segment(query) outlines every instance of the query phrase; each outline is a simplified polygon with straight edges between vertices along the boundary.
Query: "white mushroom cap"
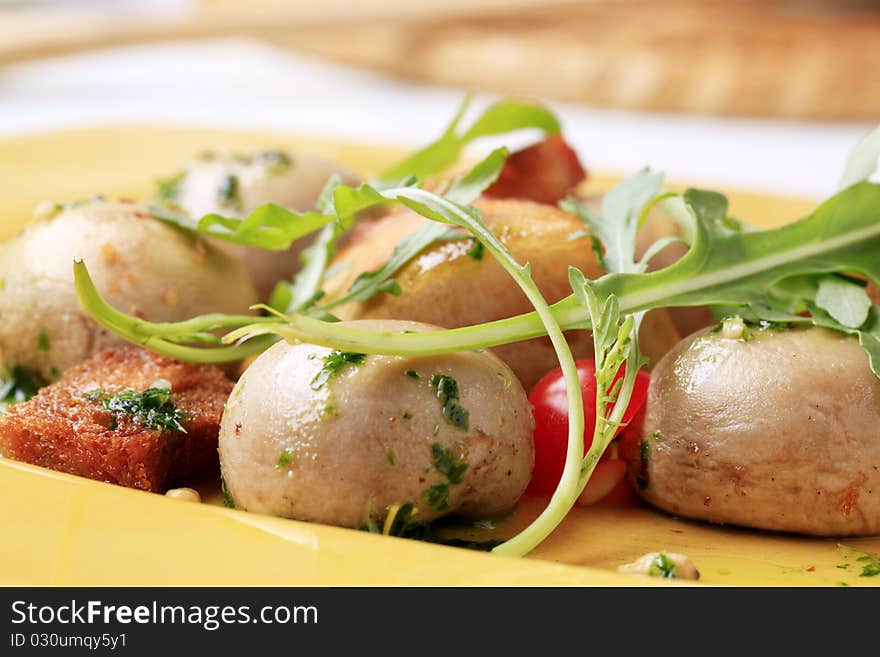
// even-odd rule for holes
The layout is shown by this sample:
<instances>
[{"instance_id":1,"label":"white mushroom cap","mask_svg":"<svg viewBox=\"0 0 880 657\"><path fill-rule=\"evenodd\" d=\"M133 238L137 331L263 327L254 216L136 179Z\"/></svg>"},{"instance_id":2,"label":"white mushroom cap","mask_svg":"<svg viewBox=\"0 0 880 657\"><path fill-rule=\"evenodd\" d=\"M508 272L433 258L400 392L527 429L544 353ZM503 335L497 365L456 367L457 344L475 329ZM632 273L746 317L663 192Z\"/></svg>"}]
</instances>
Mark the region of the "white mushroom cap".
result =
<instances>
[{"instance_id":1,"label":"white mushroom cap","mask_svg":"<svg viewBox=\"0 0 880 657\"><path fill-rule=\"evenodd\" d=\"M316 390L312 384L331 350L313 345L279 343L261 355L245 372L232 392L223 417L219 441L222 471L229 492L238 507L262 513L352 527L362 526L368 518L381 521L391 505L411 503L418 507L417 519L425 521L451 513L484 518L511 509L525 489L533 468L533 418L526 394L509 368L490 352L470 352L426 357L366 356L362 363L345 365ZM436 374L451 376L458 383L459 403L469 414L467 427L451 424L430 378ZM434 327L412 322L372 320L348 324L389 331L426 330ZM460 477L447 478L437 458L447 458L447 464L467 465ZM430 498L432 488L445 502Z\"/></svg>"},{"instance_id":2,"label":"white mushroom cap","mask_svg":"<svg viewBox=\"0 0 880 657\"><path fill-rule=\"evenodd\" d=\"M685 339L659 362L652 373L641 445L628 454L632 480L648 502L674 514L716 522L817 535L874 535L880 533L880 381L870 369L867 356L856 338L825 329L735 330L701 331Z\"/></svg>"},{"instance_id":3,"label":"white mushroom cap","mask_svg":"<svg viewBox=\"0 0 880 657\"><path fill-rule=\"evenodd\" d=\"M305 211L313 208L322 189L332 175L337 174L347 183L356 183L357 177L347 168L320 157L304 154L291 155L280 151L268 151L261 153L249 153L233 155L207 155L191 164L177 183L173 201L195 219L214 213L226 216L245 217L258 207L267 203L273 203L292 210ZM279 280L288 280L299 267L299 253L310 240L305 238L296 242L290 251L275 252L245 247L217 240L217 246L242 261L251 274L260 297L265 299Z\"/></svg>"},{"instance_id":4,"label":"white mushroom cap","mask_svg":"<svg viewBox=\"0 0 880 657\"><path fill-rule=\"evenodd\" d=\"M62 208L56 216L35 222L1 248L0 266L0 367L27 366L49 380L107 346L122 341L93 322L79 306L74 288L72 268L74 260L83 259L100 293L119 310L155 321L177 321L208 312L246 313L257 297L244 267L209 245L151 217L143 207L131 202L95 200Z\"/></svg>"}]
</instances>

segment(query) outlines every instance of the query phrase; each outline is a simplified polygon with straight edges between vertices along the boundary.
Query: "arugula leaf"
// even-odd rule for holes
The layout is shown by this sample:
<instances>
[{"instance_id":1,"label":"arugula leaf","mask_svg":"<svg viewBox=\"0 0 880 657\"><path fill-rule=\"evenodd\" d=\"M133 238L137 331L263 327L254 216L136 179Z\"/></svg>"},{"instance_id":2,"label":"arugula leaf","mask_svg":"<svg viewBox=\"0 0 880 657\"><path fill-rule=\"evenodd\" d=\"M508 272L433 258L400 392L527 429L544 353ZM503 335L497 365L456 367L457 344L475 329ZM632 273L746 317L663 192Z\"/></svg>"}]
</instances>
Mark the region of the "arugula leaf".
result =
<instances>
[{"instance_id":1,"label":"arugula leaf","mask_svg":"<svg viewBox=\"0 0 880 657\"><path fill-rule=\"evenodd\" d=\"M862 138L851 151L843 174L839 184L839 189L844 189L856 183L868 180L877 170L880 157L880 125Z\"/></svg>"},{"instance_id":2,"label":"arugula leaf","mask_svg":"<svg viewBox=\"0 0 880 657\"><path fill-rule=\"evenodd\" d=\"M772 309L773 315L762 317L774 321L781 310L773 296L780 284L798 277L841 271L860 273L876 283L880 278L880 262L875 255L880 247L880 185L861 183L835 195L806 218L776 229L763 231L731 232L722 221L713 222L693 209L688 201L703 198L699 190L688 190L683 197L674 199L693 222L695 239L689 253L666 269L647 273L611 273L596 281L597 293L603 298L613 294L617 297L622 315L666 306L725 305ZM534 312L473 327L390 337L382 332L311 323L295 315L283 329L290 337L338 348L374 353L417 355L445 353L471 348L486 348L542 335L542 322ZM553 305L553 314L565 329L590 328L590 319L573 294ZM867 346L875 340L871 312L867 323L859 329L860 340ZM419 208L426 216L433 213L432 207ZM419 189L418 194L432 195Z\"/></svg>"},{"instance_id":3,"label":"arugula leaf","mask_svg":"<svg viewBox=\"0 0 880 657\"><path fill-rule=\"evenodd\" d=\"M451 122L439 138L398 163L383 171L379 176L379 180L398 180L408 176L415 176L422 179L441 172L456 162L467 145L479 138L525 129L538 129L549 135L559 133L561 129L558 120L550 111L540 104L513 99L504 99L492 105L464 132L459 132L459 126L472 98L467 97Z\"/></svg>"},{"instance_id":4,"label":"arugula leaf","mask_svg":"<svg viewBox=\"0 0 880 657\"><path fill-rule=\"evenodd\" d=\"M333 173L324 185L315 203L315 209L324 213L333 213L334 209L334 197L336 189L344 185L342 179L338 174Z\"/></svg>"},{"instance_id":5,"label":"arugula leaf","mask_svg":"<svg viewBox=\"0 0 880 657\"><path fill-rule=\"evenodd\" d=\"M746 306L759 319L808 323L855 334L870 357L871 367L879 376L878 335L870 300L860 286L825 272L855 271L876 282L880 276L880 261L873 255L880 246L879 210L880 186L860 183L836 195L803 220L772 231L737 231L725 221L726 201L717 193L688 190L681 201L686 212L691 214L695 236L691 249L681 260L666 269L637 278L630 275L613 275L599 281L604 293L617 295L624 311L655 308L655 302L643 303L655 294L664 300L658 305L711 305ZM806 318L795 315L805 310L811 314Z\"/></svg>"},{"instance_id":6,"label":"arugula leaf","mask_svg":"<svg viewBox=\"0 0 880 657\"><path fill-rule=\"evenodd\" d=\"M858 328L866 322L872 306L871 300L864 287L840 277L832 276L824 276L819 280L815 297L815 302L817 306L828 312L831 317L845 327L850 328Z\"/></svg>"},{"instance_id":7,"label":"arugula leaf","mask_svg":"<svg viewBox=\"0 0 880 657\"><path fill-rule=\"evenodd\" d=\"M270 203L258 207L244 219L224 217L217 214L210 214L202 217L198 224L199 232L212 237L245 245L271 250L287 250L294 241L321 227L336 221L336 216L315 211L300 213Z\"/></svg>"},{"instance_id":8,"label":"arugula leaf","mask_svg":"<svg viewBox=\"0 0 880 657\"><path fill-rule=\"evenodd\" d=\"M596 420L590 447L585 456L569 451L559 489L568 491L576 498L582 492L600 459L623 423L623 417L631 399L638 370L648 362L638 349L638 334L644 315L644 310L622 316L618 298L612 293L603 293L596 283L588 280L580 270L572 267L569 271L569 280L575 299L588 316L593 338L596 386L595 415ZM669 240L662 240L652 245L640 261L636 261L636 239L638 230L653 205L665 196L661 195L662 176L645 169L626 179L611 190L603 199L601 216L594 215L572 200L567 204L580 215L604 247L603 264L609 273L643 273L653 252L659 252ZM557 513L567 512L568 508L558 504ZM622 380L617 377L625 365ZM720 212L726 215L726 206Z\"/></svg>"},{"instance_id":9,"label":"arugula leaf","mask_svg":"<svg viewBox=\"0 0 880 657\"><path fill-rule=\"evenodd\" d=\"M400 294L400 287L392 278L400 269L425 249L452 232L447 224L428 221L414 232L404 238L394 247L391 257L379 269L360 273L344 296L319 307L324 313L347 303L365 301L380 293L388 293L396 296ZM508 155L506 147L493 150L486 158L479 162L466 174L454 182L444 197L461 205L468 204L477 198L498 178ZM395 194L395 190L416 189L413 185L386 189L382 192L368 185L363 185L352 193L345 188L340 188L335 207L346 213L363 210L370 206L389 202L389 197Z\"/></svg>"},{"instance_id":10,"label":"arugula leaf","mask_svg":"<svg viewBox=\"0 0 880 657\"><path fill-rule=\"evenodd\" d=\"M604 264L608 272L620 272L637 271L641 269L635 261L636 235L643 220L643 212L650 202L659 195L663 179L662 173L655 173L645 169L624 180L603 197L602 206L602 223L590 226L605 248Z\"/></svg>"},{"instance_id":11,"label":"arugula leaf","mask_svg":"<svg viewBox=\"0 0 880 657\"><path fill-rule=\"evenodd\" d=\"M334 214L324 214L316 211L300 213L270 203L258 207L245 219L224 216L217 214L210 214L203 217L197 222L182 213L157 205L149 205L148 210L154 218L182 229L192 234L201 234L242 245L276 251L287 250L293 242L321 227L336 221Z\"/></svg>"},{"instance_id":12,"label":"arugula leaf","mask_svg":"<svg viewBox=\"0 0 880 657\"><path fill-rule=\"evenodd\" d=\"M604 247L600 262L608 272L640 272L646 269L649 257L638 263L635 261L636 235L644 220L646 208L659 195L663 180L663 173L654 173L646 168L629 177L615 187L603 197L601 214L597 215L582 203L572 198L566 199L559 204L561 208L580 217ZM653 246L653 255L671 241L666 241L659 246Z\"/></svg>"},{"instance_id":13,"label":"arugula leaf","mask_svg":"<svg viewBox=\"0 0 880 657\"><path fill-rule=\"evenodd\" d=\"M291 281L278 281L270 296L269 306L282 313L304 312L312 306L319 295L330 261L335 254L338 240L342 232L338 224L328 224L321 229L313 243L303 251L300 257L302 266ZM333 173L322 189L316 202L316 208L320 213L335 214L334 201L335 190L343 185L340 175Z\"/></svg>"},{"instance_id":14,"label":"arugula leaf","mask_svg":"<svg viewBox=\"0 0 880 657\"><path fill-rule=\"evenodd\" d=\"M269 301L271 307L283 313L301 312L330 321L338 321L328 310L352 300L365 300L379 292L399 292L399 287L389 277L397 271L384 268L375 272L364 272L355 282L356 288L350 289L351 294L333 303L319 307L315 304L323 295L321 288L327 275L327 268L336 252L339 239L354 222L359 212L388 202L377 189L367 183L355 188L344 186L339 177L334 175L324 187L318 199L317 206L321 212L331 213L337 220L323 228L314 242L302 254L303 267L295 276L292 282L281 281L274 288ZM414 178L401 182L404 187L416 185ZM427 241L422 248L431 243ZM402 261L397 268L406 263Z\"/></svg>"},{"instance_id":15,"label":"arugula leaf","mask_svg":"<svg viewBox=\"0 0 880 657\"><path fill-rule=\"evenodd\" d=\"M321 230L313 243L305 249L301 255L302 267L291 282L281 281L277 283L269 298L269 306L282 313L309 312L321 294L320 290L329 263L335 253L338 233L333 225L327 225Z\"/></svg>"},{"instance_id":16,"label":"arugula leaf","mask_svg":"<svg viewBox=\"0 0 880 657\"><path fill-rule=\"evenodd\" d=\"M455 180L448 191L444 194L445 198L457 203L465 205L472 202L481 196L483 192L497 180L504 166L509 153L507 148L502 147L492 151L489 155L479 162L465 175Z\"/></svg>"},{"instance_id":17,"label":"arugula leaf","mask_svg":"<svg viewBox=\"0 0 880 657\"><path fill-rule=\"evenodd\" d=\"M428 222L421 226L412 234L401 240L394 248L390 259L378 270L361 272L350 287L347 294L332 302L324 305L324 309L328 310L350 302L366 301L382 291L397 296L401 293L400 287L391 277L413 258L444 235L449 232L449 227L443 224Z\"/></svg>"},{"instance_id":18,"label":"arugula leaf","mask_svg":"<svg viewBox=\"0 0 880 657\"><path fill-rule=\"evenodd\" d=\"M677 305L707 305L721 303L748 305L753 302L766 300L767 291L774 283L790 276L850 270L860 273L875 281L880 280L880 262L875 255L880 245L880 186L861 182L833 197L806 218L774 230L731 234L721 223L697 211L700 205L691 202L704 194L698 190L688 190L682 200L695 219L695 239L688 253L670 267L646 274L612 274L600 280L603 290L618 296L625 311Z\"/></svg>"}]
</instances>

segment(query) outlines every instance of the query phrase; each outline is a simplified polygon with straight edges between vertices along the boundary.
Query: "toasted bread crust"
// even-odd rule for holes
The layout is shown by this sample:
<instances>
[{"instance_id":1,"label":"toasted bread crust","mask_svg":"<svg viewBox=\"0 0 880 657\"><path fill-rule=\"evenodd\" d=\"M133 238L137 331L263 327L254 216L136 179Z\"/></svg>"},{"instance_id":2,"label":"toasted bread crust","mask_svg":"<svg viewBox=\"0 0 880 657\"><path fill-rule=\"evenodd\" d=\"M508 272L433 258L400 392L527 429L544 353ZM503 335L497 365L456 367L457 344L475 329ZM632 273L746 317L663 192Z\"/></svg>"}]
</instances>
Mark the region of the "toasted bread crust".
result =
<instances>
[{"instance_id":1,"label":"toasted bread crust","mask_svg":"<svg viewBox=\"0 0 880 657\"><path fill-rule=\"evenodd\" d=\"M72 474L152 492L162 492L170 483L185 477L218 469L217 438L221 416L233 383L216 367L183 363L133 346L111 347L66 372L58 382L44 388L30 401L11 407L5 416L0 416L0 453L7 457ZM111 415L100 402L88 398L87 394L98 390L111 393L127 390L144 391L158 380L171 382L172 402L183 415L182 424L187 432L147 428L134 417Z\"/></svg>"}]
</instances>

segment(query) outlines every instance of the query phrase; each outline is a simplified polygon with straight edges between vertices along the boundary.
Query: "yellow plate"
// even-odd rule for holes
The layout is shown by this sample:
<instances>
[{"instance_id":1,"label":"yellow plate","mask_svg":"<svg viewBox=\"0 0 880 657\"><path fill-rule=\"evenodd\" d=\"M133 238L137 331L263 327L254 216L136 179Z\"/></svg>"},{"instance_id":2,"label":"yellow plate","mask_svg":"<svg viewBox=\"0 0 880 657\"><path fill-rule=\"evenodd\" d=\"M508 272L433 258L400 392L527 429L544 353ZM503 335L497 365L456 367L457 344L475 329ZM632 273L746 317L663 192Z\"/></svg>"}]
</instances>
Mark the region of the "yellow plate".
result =
<instances>
[{"instance_id":1,"label":"yellow plate","mask_svg":"<svg viewBox=\"0 0 880 657\"><path fill-rule=\"evenodd\" d=\"M687 553L701 571L701 583L721 585L880 585L880 578L859 577L858 553L838 549L838 542L724 528L677 519L646 509L575 509L557 531L527 559L515 559L240 512L206 504L190 504L0 459L0 499L4 500L0 523L0 585L649 585L669 582L618 573L614 568L649 551L662 550ZM393 150L365 145L331 143L275 134L168 127L108 127L0 140L0 239L16 232L29 218L35 205L42 200L71 200L96 194L137 197L149 192L155 175L169 175L202 150L278 147L309 151L335 158L368 175L400 154ZM732 213L767 227L794 219L812 209L812 202L731 192ZM504 529L524 523L545 500L527 497ZM842 541L847 545L873 553L880 552L880 538ZM610 177L592 177L590 185L598 190L609 185Z\"/></svg>"}]
</instances>

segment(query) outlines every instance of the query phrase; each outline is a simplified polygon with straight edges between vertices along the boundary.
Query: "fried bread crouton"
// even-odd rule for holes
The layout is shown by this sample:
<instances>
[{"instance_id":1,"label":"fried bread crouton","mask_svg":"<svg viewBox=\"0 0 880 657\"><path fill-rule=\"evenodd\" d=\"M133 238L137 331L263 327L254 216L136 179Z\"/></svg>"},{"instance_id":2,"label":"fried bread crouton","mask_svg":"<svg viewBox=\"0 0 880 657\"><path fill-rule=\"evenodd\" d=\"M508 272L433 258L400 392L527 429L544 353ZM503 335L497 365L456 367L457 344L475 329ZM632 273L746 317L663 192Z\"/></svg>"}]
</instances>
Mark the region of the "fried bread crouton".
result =
<instances>
[{"instance_id":1,"label":"fried bread crouton","mask_svg":"<svg viewBox=\"0 0 880 657\"><path fill-rule=\"evenodd\" d=\"M59 381L42 389L31 400L11 407L5 416L0 416L0 453L7 457L64 472L146 491L161 492L173 481L218 469L217 439L223 408L233 385L220 369L212 366L187 364L132 346L122 346L107 349L66 372Z\"/></svg>"}]
</instances>

